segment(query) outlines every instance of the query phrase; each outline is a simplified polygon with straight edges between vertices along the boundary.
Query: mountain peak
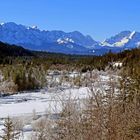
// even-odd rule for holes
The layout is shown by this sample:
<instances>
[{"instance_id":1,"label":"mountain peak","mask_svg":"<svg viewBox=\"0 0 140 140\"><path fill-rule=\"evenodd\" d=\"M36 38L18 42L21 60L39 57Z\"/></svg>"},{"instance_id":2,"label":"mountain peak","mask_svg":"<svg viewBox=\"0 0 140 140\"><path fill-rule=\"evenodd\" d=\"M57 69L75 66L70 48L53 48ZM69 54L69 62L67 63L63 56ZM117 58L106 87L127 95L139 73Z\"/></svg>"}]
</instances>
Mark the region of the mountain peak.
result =
<instances>
[{"instance_id":1,"label":"mountain peak","mask_svg":"<svg viewBox=\"0 0 140 140\"><path fill-rule=\"evenodd\" d=\"M34 25L35 26L30 27L33 29L38 29L38 27Z\"/></svg>"},{"instance_id":2,"label":"mountain peak","mask_svg":"<svg viewBox=\"0 0 140 140\"><path fill-rule=\"evenodd\" d=\"M3 25L8 26L17 26L19 25L13 22L5 22L7 23L3 23Z\"/></svg>"},{"instance_id":3,"label":"mountain peak","mask_svg":"<svg viewBox=\"0 0 140 140\"><path fill-rule=\"evenodd\" d=\"M123 31L119 33L114 36L110 37L112 38L107 39L103 42L101 44L102 46L117 47L123 47L127 42L128 44L129 39L131 39L134 34L134 32L128 31Z\"/></svg>"},{"instance_id":4,"label":"mountain peak","mask_svg":"<svg viewBox=\"0 0 140 140\"><path fill-rule=\"evenodd\" d=\"M83 35L81 32L77 31L70 32L66 33L67 32L55 30L51 31L40 30L37 26L27 26L19 24L17 24L13 22L8 22L6 23L1 23L0 26L0 41L12 44L24 46L26 48L34 50L40 50L54 52L69 53L73 53L79 54L81 53L86 54L90 52L96 52L93 54L97 54L104 53L111 49L111 50L115 50L116 49L120 51L126 48L132 48L137 47L140 42L140 33L135 31L131 32L132 31L123 31L110 38L106 39L105 41L101 43L92 39L92 37L88 35Z\"/></svg>"},{"instance_id":5,"label":"mountain peak","mask_svg":"<svg viewBox=\"0 0 140 140\"><path fill-rule=\"evenodd\" d=\"M13 22L9 22L1 25L3 25L4 26L0 26L0 32L1 36L0 37L0 41L5 42L11 44L20 45L25 47L26 48L34 50L40 50L47 51L58 52L65 53L63 52L70 53L74 53L84 52L84 51L88 52L87 46L90 47L94 45L96 41L93 40L90 36L86 36L79 32L80 31L69 32L67 33L63 31L54 30L52 31L43 31L38 28L36 27L38 26L27 26L19 24L17 24Z\"/></svg>"},{"instance_id":6,"label":"mountain peak","mask_svg":"<svg viewBox=\"0 0 140 140\"><path fill-rule=\"evenodd\" d=\"M105 40L105 41L100 44L103 46L116 47L127 48L132 48L137 47L137 43L138 45L140 41L140 33L135 31L123 31L118 34L110 38Z\"/></svg>"},{"instance_id":7,"label":"mountain peak","mask_svg":"<svg viewBox=\"0 0 140 140\"><path fill-rule=\"evenodd\" d=\"M6 23L3 22L1 23L0 24L2 26Z\"/></svg>"}]
</instances>

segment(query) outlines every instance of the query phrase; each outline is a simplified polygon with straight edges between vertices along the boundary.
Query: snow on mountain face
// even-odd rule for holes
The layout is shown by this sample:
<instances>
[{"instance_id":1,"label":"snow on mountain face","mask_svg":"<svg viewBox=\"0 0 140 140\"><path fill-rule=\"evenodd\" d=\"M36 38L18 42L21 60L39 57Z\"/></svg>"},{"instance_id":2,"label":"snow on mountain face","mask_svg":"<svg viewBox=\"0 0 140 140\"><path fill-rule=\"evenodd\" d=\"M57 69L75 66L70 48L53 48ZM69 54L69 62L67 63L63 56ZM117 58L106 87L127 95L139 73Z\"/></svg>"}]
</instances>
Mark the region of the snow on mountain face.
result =
<instances>
[{"instance_id":1,"label":"snow on mountain face","mask_svg":"<svg viewBox=\"0 0 140 140\"><path fill-rule=\"evenodd\" d=\"M86 36L77 31L67 33L62 31L47 31L43 30L43 31L39 30L37 26L32 26L32 27L20 25L15 24L17 23L10 22L8 23L1 23L0 26L0 41L5 42L11 44L20 45L28 49L37 50L42 50L52 52L56 52L74 54L89 54L100 55L106 53L111 49L114 52L119 52L120 50L129 49L136 47L140 45L140 33L133 31L134 32L128 31L124 31L108 39L107 39L103 42L98 42L92 39L92 37L88 35Z\"/></svg>"},{"instance_id":2,"label":"snow on mountain face","mask_svg":"<svg viewBox=\"0 0 140 140\"><path fill-rule=\"evenodd\" d=\"M33 29L28 30L27 27L26 27L22 25L18 25L14 23L10 22L11 23L6 23L1 26L0 27L0 41L5 42L11 44L15 44L17 45L27 43L39 45L41 44L40 38L41 40L41 34L37 31L36 31Z\"/></svg>"},{"instance_id":3,"label":"snow on mountain face","mask_svg":"<svg viewBox=\"0 0 140 140\"><path fill-rule=\"evenodd\" d=\"M120 33L115 36L114 36L109 39L106 39L103 43L102 41L102 46L116 47L120 47L127 43L129 40L130 35L131 37L131 32L129 31L124 31Z\"/></svg>"},{"instance_id":4,"label":"snow on mountain face","mask_svg":"<svg viewBox=\"0 0 140 140\"><path fill-rule=\"evenodd\" d=\"M74 43L74 42L79 45L86 46L86 45L90 46L94 44L92 43L96 43L95 42L92 38L85 36L79 32L77 31L69 33L66 33L62 31L41 31L36 27L38 26L28 27L22 25L18 25L14 23L10 22L9 23L1 24L0 28L0 32L2 35L1 37L0 35L0 40L4 41L4 40L8 43L24 43L36 44L36 40L43 42L45 41L50 42L57 42L58 40L58 39L62 38L62 40L66 40L65 41Z\"/></svg>"},{"instance_id":5,"label":"snow on mountain face","mask_svg":"<svg viewBox=\"0 0 140 140\"><path fill-rule=\"evenodd\" d=\"M137 31L134 31L130 34L129 39L132 39L136 32Z\"/></svg>"},{"instance_id":6,"label":"snow on mountain face","mask_svg":"<svg viewBox=\"0 0 140 140\"><path fill-rule=\"evenodd\" d=\"M120 33L115 36L110 38L111 39L106 39L105 41L101 43L102 46L117 47L123 47L128 48L137 47L138 43L139 45L140 39L140 33L139 33L135 31L132 32L128 31L124 31Z\"/></svg>"},{"instance_id":7,"label":"snow on mountain face","mask_svg":"<svg viewBox=\"0 0 140 140\"><path fill-rule=\"evenodd\" d=\"M5 24L5 22L1 22L0 24L1 26Z\"/></svg>"},{"instance_id":8,"label":"snow on mountain face","mask_svg":"<svg viewBox=\"0 0 140 140\"><path fill-rule=\"evenodd\" d=\"M63 38L65 39L60 38L57 40L58 44L66 44L70 42L70 43L74 43L74 41L70 38Z\"/></svg>"},{"instance_id":9,"label":"snow on mountain face","mask_svg":"<svg viewBox=\"0 0 140 140\"><path fill-rule=\"evenodd\" d=\"M38 27L37 26L33 26L30 28L34 29L38 29Z\"/></svg>"},{"instance_id":10,"label":"snow on mountain face","mask_svg":"<svg viewBox=\"0 0 140 140\"><path fill-rule=\"evenodd\" d=\"M137 47L139 47L140 43L140 33L138 32L132 32L130 38L129 37L129 42L127 44L126 43L124 47L129 49Z\"/></svg>"},{"instance_id":11,"label":"snow on mountain face","mask_svg":"<svg viewBox=\"0 0 140 140\"><path fill-rule=\"evenodd\" d=\"M87 48L90 47L94 46L94 45L98 44L98 42L93 40L91 36L87 35L88 36L83 36L80 32L76 31L68 33L68 37L72 39L74 42Z\"/></svg>"},{"instance_id":12,"label":"snow on mountain face","mask_svg":"<svg viewBox=\"0 0 140 140\"><path fill-rule=\"evenodd\" d=\"M117 42L113 44L113 46L120 47L124 46L127 42L128 44L129 39L126 37L125 37L119 42Z\"/></svg>"}]
</instances>

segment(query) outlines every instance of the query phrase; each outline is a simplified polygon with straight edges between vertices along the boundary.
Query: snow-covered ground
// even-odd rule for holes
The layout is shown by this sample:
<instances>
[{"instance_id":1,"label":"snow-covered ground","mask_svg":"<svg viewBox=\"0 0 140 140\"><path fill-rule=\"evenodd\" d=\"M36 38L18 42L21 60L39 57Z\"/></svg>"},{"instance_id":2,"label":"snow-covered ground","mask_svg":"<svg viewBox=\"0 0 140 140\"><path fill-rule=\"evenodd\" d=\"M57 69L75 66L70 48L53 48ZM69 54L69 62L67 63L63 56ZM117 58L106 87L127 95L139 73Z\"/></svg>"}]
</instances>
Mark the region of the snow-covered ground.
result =
<instances>
[{"instance_id":1,"label":"snow-covered ground","mask_svg":"<svg viewBox=\"0 0 140 140\"><path fill-rule=\"evenodd\" d=\"M4 97L0 97L0 119L5 118L9 116L10 117L25 116L29 116L33 114L33 112L36 112L37 115L41 115L47 112L52 113L58 113L61 111L62 107L61 107L63 102L67 101L70 97L72 100L83 99L89 97L90 92L89 88L85 87L76 88L74 85L73 89L66 81L59 87L55 87L39 91L39 92L20 93L18 94ZM94 87L105 90L108 86L107 84L110 80L110 76L105 73L99 73L99 71L95 72L98 76L99 77L95 77L99 80L94 80L95 78L93 78L93 81L91 79L90 83L94 82ZM80 74L76 73L78 72L74 72L69 74L69 77L75 77ZM86 79L83 77L90 77L91 73L85 73L80 76L84 79ZM117 81L118 77L116 77L118 76L113 74L115 81ZM60 75L54 77L54 79L60 79ZM89 78L87 78L86 82L88 83ZM92 86L93 86L93 85L89 84Z\"/></svg>"},{"instance_id":2,"label":"snow-covered ground","mask_svg":"<svg viewBox=\"0 0 140 140\"><path fill-rule=\"evenodd\" d=\"M21 140L28 140L31 138L29 138L32 132L32 124L34 115L38 116L40 118L48 114L53 116L52 118L56 116L60 113L64 104L64 103L68 102L69 98L70 100L79 101L83 101L90 96L90 89L86 87L83 86L79 88L74 86L73 88L67 85L71 84L66 82L65 83L61 85L64 87L54 87L46 90L42 90L37 92L21 93L14 95L4 97L0 97L0 134L1 134L3 127L5 117L6 119L9 115L10 118L19 118L23 120L24 120L23 133L24 131L24 139L22 136ZM108 86L107 84L110 80L110 76L105 73L102 74L98 73L98 80L94 80L94 77L93 79L96 90L99 89L106 91L105 90ZM69 74L69 77L72 78L79 76L79 73L75 72ZM90 77L91 73L84 73L86 74L81 74L82 78L86 77ZM60 74L59 76L55 76L55 78L56 82L60 82L59 81ZM116 82L118 78L116 75L112 74L117 77L116 78Z\"/></svg>"},{"instance_id":3,"label":"snow-covered ground","mask_svg":"<svg viewBox=\"0 0 140 140\"><path fill-rule=\"evenodd\" d=\"M88 95L89 97L89 92L88 88L82 88L78 89L74 88L76 89L69 89L62 91L54 92L48 93L50 92L45 92L44 94L40 92L26 93L22 93L15 95L8 96L6 97L0 98L0 118L12 117L21 116L31 115L33 112L34 111L39 115L40 115L47 111L53 113L59 113L61 110L61 105L63 100L63 102L66 101L70 97L75 100L78 99L82 99L87 97Z\"/></svg>"},{"instance_id":4,"label":"snow-covered ground","mask_svg":"<svg viewBox=\"0 0 140 140\"><path fill-rule=\"evenodd\" d=\"M7 118L8 116L11 118L19 118L25 121L25 124L23 128L24 135L25 136L20 139L22 140L29 140L32 133L32 122L33 120L29 121L31 120L27 118L32 118L34 114L41 117L42 116L48 114L55 114L57 115L62 109L62 107L63 103L70 99L75 100L80 100L84 99L89 96L89 92L88 88L82 87L84 88L67 89L63 91L61 91L47 92L47 91L42 93L42 92L22 93L16 94L18 95L13 95L5 97L1 97L0 100L0 134L2 134L3 125L4 123L4 118Z\"/></svg>"}]
</instances>

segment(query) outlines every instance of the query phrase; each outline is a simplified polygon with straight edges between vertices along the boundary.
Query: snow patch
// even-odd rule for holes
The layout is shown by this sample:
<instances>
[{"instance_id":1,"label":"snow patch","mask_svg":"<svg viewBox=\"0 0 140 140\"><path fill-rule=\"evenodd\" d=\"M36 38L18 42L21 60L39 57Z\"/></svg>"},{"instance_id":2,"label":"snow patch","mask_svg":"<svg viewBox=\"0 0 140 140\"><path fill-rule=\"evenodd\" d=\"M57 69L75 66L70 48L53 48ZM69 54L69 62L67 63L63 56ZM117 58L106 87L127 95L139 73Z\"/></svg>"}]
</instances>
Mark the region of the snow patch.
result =
<instances>
[{"instance_id":1,"label":"snow patch","mask_svg":"<svg viewBox=\"0 0 140 140\"><path fill-rule=\"evenodd\" d=\"M109 42L104 41L103 42L102 41L100 45L103 46L115 47L113 45L108 43Z\"/></svg>"},{"instance_id":2,"label":"snow patch","mask_svg":"<svg viewBox=\"0 0 140 140\"><path fill-rule=\"evenodd\" d=\"M127 42L128 44L129 39L126 37L124 38L119 42L114 43L113 46L120 47L124 46Z\"/></svg>"},{"instance_id":3,"label":"snow patch","mask_svg":"<svg viewBox=\"0 0 140 140\"><path fill-rule=\"evenodd\" d=\"M137 31L134 31L130 34L129 39L132 39L136 32Z\"/></svg>"},{"instance_id":4,"label":"snow patch","mask_svg":"<svg viewBox=\"0 0 140 140\"><path fill-rule=\"evenodd\" d=\"M70 43L74 43L74 41L70 38L63 38L65 39L59 38L57 41L58 44L66 44L70 42Z\"/></svg>"},{"instance_id":5,"label":"snow patch","mask_svg":"<svg viewBox=\"0 0 140 140\"><path fill-rule=\"evenodd\" d=\"M136 43L137 47L140 47L140 42L138 42Z\"/></svg>"},{"instance_id":6,"label":"snow patch","mask_svg":"<svg viewBox=\"0 0 140 140\"><path fill-rule=\"evenodd\" d=\"M114 47L121 47L125 45L125 44L129 42L129 39L126 37L124 37L121 41L117 42L116 42L113 44L109 44L109 43L105 41L101 43L101 46L105 46Z\"/></svg>"},{"instance_id":7,"label":"snow patch","mask_svg":"<svg viewBox=\"0 0 140 140\"><path fill-rule=\"evenodd\" d=\"M119 62L115 62L113 65L113 67L122 67L123 63Z\"/></svg>"},{"instance_id":8,"label":"snow patch","mask_svg":"<svg viewBox=\"0 0 140 140\"><path fill-rule=\"evenodd\" d=\"M34 29L38 29L38 27L37 26L33 26L30 28Z\"/></svg>"},{"instance_id":9,"label":"snow patch","mask_svg":"<svg viewBox=\"0 0 140 140\"><path fill-rule=\"evenodd\" d=\"M72 99L84 99L90 95L88 88L84 87L78 89L77 89L78 88L72 89L67 89L63 91L57 92L56 91L52 92L45 92L45 94L40 93L42 92L27 93L19 94L0 98L0 118L5 118L8 116L12 117L23 116L28 116L32 115L34 110L35 110L37 115L40 115L44 113L47 108L51 113L60 113L62 109L62 104L61 100L66 101L69 99L70 96Z\"/></svg>"},{"instance_id":10,"label":"snow patch","mask_svg":"<svg viewBox=\"0 0 140 140\"><path fill-rule=\"evenodd\" d=\"M72 49L73 48L75 47L72 45L67 45L67 47Z\"/></svg>"},{"instance_id":11,"label":"snow patch","mask_svg":"<svg viewBox=\"0 0 140 140\"><path fill-rule=\"evenodd\" d=\"M6 23L0 23L1 26L5 24Z\"/></svg>"},{"instance_id":12,"label":"snow patch","mask_svg":"<svg viewBox=\"0 0 140 140\"><path fill-rule=\"evenodd\" d=\"M130 33L130 35L123 38L121 38L123 39L119 41L112 44L108 43L106 40L101 43L101 46L105 46L114 47L122 47L132 39L136 32L137 31L134 31Z\"/></svg>"}]
</instances>

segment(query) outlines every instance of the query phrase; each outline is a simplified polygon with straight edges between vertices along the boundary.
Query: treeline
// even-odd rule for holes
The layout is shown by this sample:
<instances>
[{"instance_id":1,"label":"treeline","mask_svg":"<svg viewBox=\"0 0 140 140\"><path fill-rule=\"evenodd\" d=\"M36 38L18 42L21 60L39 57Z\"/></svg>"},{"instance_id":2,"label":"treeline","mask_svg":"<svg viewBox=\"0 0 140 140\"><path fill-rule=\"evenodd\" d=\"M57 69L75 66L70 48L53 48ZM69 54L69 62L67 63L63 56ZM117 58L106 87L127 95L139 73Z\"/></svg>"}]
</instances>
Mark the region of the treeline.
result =
<instances>
[{"instance_id":1,"label":"treeline","mask_svg":"<svg viewBox=\"0 0 140 140\"><path fill-rule=\"evenodd\" d=\"M10 57L24 56L33 56L33 53L31 51L27 50L22 47L14 45L10 45L2 42L0 42L0 55L1 59L3 56L3 58L5 57L9 57L12 56Z\"/></svg>"},{"instance_id":2,"label":"treeline","mask_svg":"<svg viewBox=\"0 0 140 140\"><path fill-rule=\"evenodd\" d=\"M127 50L123 52L116 54L109 52L109 53L102 56L95 56L71 55L59 54L43 52L31 51L24 49L24 48L12 45L5 44L1 42L0 43L0 67L1 73L4 77L1 81L1 82L6 81L14 83L11 88L12 90L13 86L15 90L18 91L28 90L41 88L46 85L44 84L46 83L45 74L46 74L48 69L56 70L64 70L71 71L76 70L80 72L84 72L94 70L92 69L105 70L106 68L107 67L112 68L112 63L115 62L122 62L123 64L123 73L126 73L131 76L135 75L137 78L140 74L140 49L137 48L132 50Z\"/></svg>"},{"instance_id":3,"label":"treeline","mask_svg":"<svg viewBox=\"0 0 140 140\"><path fill-rule=\"evenodd\" d=\"M46 86L47 79L46 78L48 68L44 68L46 67L42 65L34 66L36 65L27 64L21 65L23 64L16 64L14 65L8 65L0 66L0 72L1 76L0 83L0 92L7 93L15 93L20 91L24 91L35 90L40 89Z\"/></svg>"},{"instance_id":4,"label":"treeline","mask_svg":"<svg viewBox=\"0 0 140 140\"><path fill-rule=\"evenodd\" d=\"M42 65L46 65L50 68L55 66L55 68L62 69L60 68L64 65L68 65L69 67L66 68L73 68L78 69L78 68L84 71L89 70L96 69L103 70L110 64L117 61L124 62L124 65L127 65L131 60L136 61L140 56L140 49L137 48L132 50L126 50L126 51L115 54L110 51L110 52L102 56L98 56L76 55L68 55L56 53L52 53L35 51L30 51L18 46L5 44L1 42L0 43L0 64L3 65L13 65L18 64L31 66L36 65L34 66Z\"/></svg>"}]
</instances>

